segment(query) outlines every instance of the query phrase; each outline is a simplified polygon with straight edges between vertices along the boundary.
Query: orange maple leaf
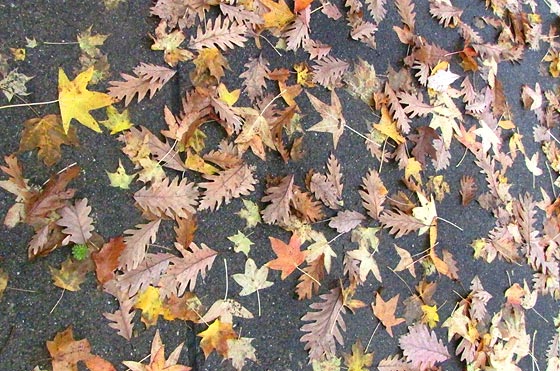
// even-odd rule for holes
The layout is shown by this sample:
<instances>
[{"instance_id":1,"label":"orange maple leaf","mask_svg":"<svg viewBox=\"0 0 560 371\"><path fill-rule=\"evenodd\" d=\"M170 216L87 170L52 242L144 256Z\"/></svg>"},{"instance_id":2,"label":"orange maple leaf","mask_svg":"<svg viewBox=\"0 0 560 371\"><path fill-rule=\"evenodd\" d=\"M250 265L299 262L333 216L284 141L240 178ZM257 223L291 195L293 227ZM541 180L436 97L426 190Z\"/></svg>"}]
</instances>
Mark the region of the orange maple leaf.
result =
<instances>
[{"instance_id":1,"label":"orange maple leaf","mask_svg":"<svg viewBox=\"0 0 560 371\"><path fill-rule=\"evenodd\" d=\"M292 234L288 246L282 241L273 237L269 237L273 251L279 257L266 263L269 268L282 271L281 278L283 280L293 272L305 259L306 255L306 251L300 251L301 242L296 234Z\"/></svg>"},{"instance_id":2,"label":"orange maple leaf","mask_svg":"<svg viewBox=\"0 0 560 371\"><path fill-rule=\"evenodd\" d=\"M311 4L313 0L295 0L294 5L294 12L299 12L307 8Z\"/></svg>"},{"instance_id":3,"label":"orange maple leaf","mask_svg":"<svg viewBox=\"0 0 560 371\"><path fill-rule=\"evenodd\" d=\"M398 325L406 320L403 318L396 318L395 313L396 307L398 303L399 296L398 294L389 300L385 302L378 292L376 295L375 305L372 304L372 307L374 314L381 322L385 327L389 335L393 338L392 327Z\"/></svg>"}]
</instances>

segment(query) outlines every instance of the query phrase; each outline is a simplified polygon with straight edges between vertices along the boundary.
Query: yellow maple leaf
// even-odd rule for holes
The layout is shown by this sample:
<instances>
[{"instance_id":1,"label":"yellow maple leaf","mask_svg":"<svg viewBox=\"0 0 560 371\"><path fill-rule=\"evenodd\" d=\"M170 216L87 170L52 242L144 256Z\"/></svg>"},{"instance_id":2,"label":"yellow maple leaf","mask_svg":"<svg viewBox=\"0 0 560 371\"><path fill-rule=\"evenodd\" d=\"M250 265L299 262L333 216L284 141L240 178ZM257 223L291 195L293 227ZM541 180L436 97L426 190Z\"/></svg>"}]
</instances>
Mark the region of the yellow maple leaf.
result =
<instances>
[{"instance_id":1,"label":"yellow maple leaf","mask_svg":"<svg viewBox=\"0 0 560 371\"><path fill-rule=\"evenodd\" d=\"M239 89L234 90L230 91L228 89L223 83L220 83L217 88L219 99L231 107L232 106L236 103L239 98L241 90Z\"/></svg>"},{"instance_id":2,"label":"yellow maple leaf","mask_svg":"<svg viewBox=\"0 0 560 371\"><path fill-rule=\"evenodd\" d=\"M129 185L136 176L136 174L128 175L119 158L119 165L114 173L109 173L111 172L106 171L108 177L110 181L110 186L123 189L129 189Z\"/></svg>"},{"instance_id":3,"label":"yellow maple leaf","mask_svg":"<svg viewBox=\"0 0 560 371\"><path fill-rule=\"evenodd\" d=\"M148 328L156 324L158 319L159 315L164 313L163 303L160 297L159 290L152 286L148 286L143 292L139 294L136 302L133 307L142 310L141 320Z\"/></svg>"},{"instance_id":4,"label":"yellow maple leaf","mask_svg":"<svg viewBox=\"0 0 560 371\"><path fill-rule=\"evenodd\" d=\"M134 124L130 120L128 109L126 109L122 112L120 112L112 105L107 107L106 112L109 119L99 122L110 130L111 130L111 134L116 134L123 131L131 128Z\"/></svg>"},{"instance_id":5,"label":"yellow maple leaf","mask_svg":"<svg viewBox=\"0 0 560 371\"><path fill-rule=\"evenodd\" d=\"M420 173L422 170L422 166L420 162L418 161L413 157L412 157L408 159L405 169L405 178L409 179L412 175L420 184L422 182Z\"/></svg>"},{"instance_id":6,"label":"yellow maple leaf","mask_svg":"<svg viewBox=\"0 0 560 371\"><path fill-rule=\"evenodd\" d=\"M227 339L236 339L237 335L233 329L231 323L222 322L217 318L206 330L196 335L202 337L200 344L206 358L210 355L213 350L215 350L224 357L228 357L228 348Z\"/></svg>"},{"instance_id":7,"label":"yellow maple leaf","mask_svg":"<svg viewBox=\"0 0 560 371\"><path fill-rule=\"evenodd\" d=\"M404 143L405 139L400 133L397 128L396 122L392 120L388 109L386 105L383 105L381 109L381 119L378 124L374 124L373 127L380 132L386 136L394 140L398 144Z\"/></svg>"},{"instance_id":8,"label":"yellow maple leaf","mask_svg":"<svg viewBox=\"0 0 560 371\"><path fill-rule=\"evenodd\" d=\"M87 90L87 86L93 75L95 68L91 67L78 75L74 80L70 81L62 68L59 69L58 83L59 81L58 90L59 94L58 99L64 131L68 133L71 120L75 119L85 126L97 132L102 132L97 122L89 112L89 111L105 107L114 103L114 98L104 93L91 91Z\"/></svg>"},{"instance_id":9,"label":"yellow maple leaf","mask_svg":"<svg viewBox=\"0 0 560 371\"><path fill-rule=\"evenodd\" d=\"M281 29L293 20L295 16L285 2L281 0L277 3L271 0L261 0L261 2L271 10L263 15L264 23L264 28L276 28Z\"/></svg>"},{"instance_id":10,"label":"yellow maple leaf","mask_svg":"<svg viewBox=\"0 0 560 371\"><path fill-rule=\"evenodd\" d=\"M439 320L439 316L437 310L437 306L435 305L431 306L427 305L423 305L422 304L421 309L423 313L422 320L421 318L422 323L427 323L430 328L434 328Z\"/></svg>"}]
</instances>

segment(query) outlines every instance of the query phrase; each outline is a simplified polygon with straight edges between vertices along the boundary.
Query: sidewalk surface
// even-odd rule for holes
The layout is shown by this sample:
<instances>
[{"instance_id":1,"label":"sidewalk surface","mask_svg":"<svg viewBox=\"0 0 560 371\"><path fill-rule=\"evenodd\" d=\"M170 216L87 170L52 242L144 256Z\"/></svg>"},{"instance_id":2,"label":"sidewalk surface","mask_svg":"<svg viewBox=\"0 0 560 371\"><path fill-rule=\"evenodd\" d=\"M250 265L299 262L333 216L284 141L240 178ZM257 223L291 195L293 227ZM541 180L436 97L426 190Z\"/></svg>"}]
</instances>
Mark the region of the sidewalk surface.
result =
<instances>
[{"instance_id":1,"label":"sidewalk surface","mask_svg":"<svg viewBox=\"0 0 560 371\"><path fill-rule=\"evenodd\" d=\"M211 324L196 317L225 296L242 304L255 318L232 318L234 338L252 338L256 361L248 359L243 370L367 370L428 369L434 364L446 370L465 370L465 361L454 353L463 337L475 339L481 368L531 369L535 363L543 371L558 358L558 323L558 281L557 212L554 187L558 166L541 149L560 138L559 128L545 125L558 122L557 79L550 75L559 59L543 60L549 49L549 29L559 21L544 1L535 1L536 11L526 4L500 17L491 11L514 1L461 1L451 1L460 13L460 25L451 17L438 23L429 6L450 6L447 1L414 0L414 33L405 25L396 5L410 4L407 0L334 3L343 16L335 21L321 12L333 5L311 2L310 39L333 46L329 55L349 64L345 76L334 90L336 98L320 83L300 82L303 91L295 97L299 118L293 135L287 128L279 133L289 153L301 159L284 161L278 151L266 150L266 161L256 156L250 147L242 157L245 165L253 168L254 188L211 211L195 205L184 216L196 210L195 245L218 252L203 280L199 273L190 287L205 308L190 312L190 320L165 320L162 314L151 327L137 308L131 340L119 336L103 315L120 309L109 282L103 290L93 265L76 292L53 284L52 272L72 255L72 247L59 247L42 257L28 259L28 247L36 231L23 221L12 228L1 226L0 270L10 277L0 302L0 370L49 370L53 367L46 343L72 325L75 339L88 339L92 352L125 371L122 361L146 362L157 329L166 347L166 357L180 342L185 344L178 363L200 370L235 370L224 349L206 354L199 335ZM59 67L73 80L83 69L84 52L76 42L79 34L108 35L105 41L92 49L106 56L109 65L104 80L87 86L90 91L107 92L111 81L123 81L121 73L130 74L142 62L176 70L175 75L153 97L129 103L130 122L148 129L159 138L170 122L164 119L164 106L179 118L187 107L196 116L198 108L192 100L184 107L181 103L187 92L193 92L194 63L189 59L170 66L163 58L163 51L151 50L160 18L149 14L153 1L123 1L108 10L103 1L0 1L0 68L7 56L7 68L33 78L26 83L26 102L54 101L58 96ZM100 134L72 120L80 146L63 145L60 160L48 167L33 151L18 151L26 120L60 112L57 104L0 109L0 156L16 155L29 185L48 187L48 178L75 163L82 170L68 187L77 190L67 205L86 198L95 231L105 243L155 219L164 201L154 201L151 214L135 208L135 193L148 184L135 179L127 190L110 186L109 176L121 162L129 174L142 170L123 153L125 131L112 135L104 126ZM271 124L289 106L284 98L293 91L268 78L264 92L271 96L260 106L250 99L243 75L250 58L266 58L269 70L288 69L286 85L297 89L295 64L305 62L311 68L320 63L301 48L296 51L275 48L280 32L271 26L259 37L260 50L248 31L244 45L220 48L229 65L220 81L230 91L243 90L233 107L252 107ZM301 237L303 251L318 240L321 232L336 255L313 297L299 300L295 289L314 253L328 261L328 249L319 243L306 255L308 259L283 280L271 261L277 258L270 237L287 244L293 234ZM291 231L280 227L282 217L265 216L265 221L249 229L238 214L247 199L256 202L261 211L270 205L271 184L282 187L291 174L305 204L289 208ZM316 362L312 367L301 329L319 305L341 289L351 297L334 299L344 305L327 319L324 351L314 349ZM274 284L244 297L233 275L245 272L246 257L228 238L242 231L253 243L248 254L259 269L269 262L268 280ZM308 187L313 181L309 170L325 175L330 154L339 161L343 178L342 205L326 207ZM220 141L228 137L224 128L236 128L227 115L233 110L212 90L218 85L206 80L197 85L225 108L223 116L217 109L211 114L223 124L206 122L200 127L208 137L200 156L218 148ZM182 205L173 205L147 250L153 256L178 255L173 219ZM385 85L400 94L414 85L428 108L403 104L412 128L407 134L393 109ZM471 282L477 277L492 299L488 300L486 325L460 313L459 303L473 305ZM363 84L370 73L352 80L353 71L360 59L374 66L377 75L375 100L366 85L357 89L371 105L352 95L348 83ZM362 18L376 27L374 48L351 38L348 17L353 23ZM392 337L371 306L398 296ZM340 235L329 219L346 210L361 213L360 226ZM409 223L391 230L387 215L407 200L396 193L406 194L412 205L405 214ZM464 175L474 178L478 188L474 200L463 207L459 186ZM179 176L199 185L209 180L194 170L162 168L169 180ZM426 292L419 305L405 305L422 281L438 283L432 298ZM372 362L347 364L358 339L374 356ZM403 352L408 340L414 343L426 340L426 364ZM365 239L361 248L354 231L381 226L377 242ZM16 200L11 192L0 190L0 218L4 218ZM455 103L461 119L445 107L441 109L439 127L432 120L445 95ZM185 28L184 52L196 56L203 48L192 48L195 28ZM138 296L149 286L169 295L176 289L154 279L143 285ZM533 277L547 268L549 293L540 292ZM410 253L413 262L400 271L396 245ZM378 23L369 9L386 2L387 15ZM406 67L406 57L419 59L419 49L425 50L426 65ZM530 24L543 36L535 51L530 49ZM469 76L476 95L465 104L464 76ZM334 330L342 333L343 344L337 343L333 354L328 346ZM484 172L472 149L477 148L493 169ZM449 138L449 166L436 171L439 161L446 161L445 138ZM450 189L442 200L433 201L442 187L440 174ZM398 355L407 368L388 365L387 356ZM417 35L416 48L399 41L400 36ZM433 345L444 344L449 354L438 360ZM467 27L484 39L464 43ZM381 177L368 188L362 184L372 171ZM430 79L431 91L417 81L423 70ZM1 93L0 106L23 103L17 96L10 101ZM104 108L91 111L97 121L108 120ZM448 337L451 313L462 318L453 323L456 335ZM399 156L418 164L421 168L399 166ZM389 126L372 136L370 131L380 120ZM522 100L523 85L534 92L525 105ZM216 5L204 16L209 20L222 13ZM170 155L183 146L168 138ZM243 2L267 8L272 0ZM331 122L329 129L312 127L323 119ZM169 163L164 150L153 163ZM265 104L282 91L285 95L274 100L268 113ZM17 49L25 49L25 59L16 62ZM342 361L330 369L320 360ZM506 260L514 250L520 255L513 263ZM472 60L479 71L463 71ZM450 64L433 63L437 53ZM89 252L100 247L88 237ZM322 115L318 112L326 103L332 110ZM319 219L312 215L318 204L322 210ZM396 239L397 229L412 231ZM507 57L520 52L520 59L510 62ZM461 128L477 130L461 137ZM374 158L367 145L383 155ZM327 131L343 130L336 145L336 134ZM529 196L549 213L527 201ZM357 3L364 5L360 11L350 12ZM238 114L246 125L250 114ZM499 25L508 25L509 39ZM421 335L433 332L439 341ZM440 219L432 219L433 204ZM361 200L371 194L369 207ZM520 137L524 152L514 143ZM300 157L296 141L302 137ZM422 49L419 44L442 47ZM121 112L124 101L114 104ZM340 330L340 316L347 328ZM205 64L218 62L213 56Z\"/></svg>"}]
</instances>

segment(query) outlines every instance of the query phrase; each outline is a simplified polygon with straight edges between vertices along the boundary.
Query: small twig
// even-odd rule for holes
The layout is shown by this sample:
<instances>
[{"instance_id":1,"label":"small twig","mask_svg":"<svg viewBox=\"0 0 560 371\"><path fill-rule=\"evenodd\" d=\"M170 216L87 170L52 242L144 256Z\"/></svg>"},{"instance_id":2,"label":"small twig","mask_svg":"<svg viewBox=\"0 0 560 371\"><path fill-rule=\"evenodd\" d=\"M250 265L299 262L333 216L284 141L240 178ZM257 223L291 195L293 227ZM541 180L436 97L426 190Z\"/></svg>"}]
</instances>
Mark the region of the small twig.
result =
<instances>
[{"instance_id":1,"label":"small twig","mask_svg":"<svg viewBox=\"0 0 560 371\"><path fill-rule=\"evenodd\" d=\"M57 176L58 175L70 168L77 165L77 162L75 162L65 167L59 171L57 172ZM50 178L43 183L41 187L44 187L50 180Z\"/></svg>"},{"instance_id":2,"label":"small twig","mask_svg":"<svg viewBox=\"0 0 560 371\"><path fill-rule=\"evenodd\" d=\"M543 315L533 308L531 308L537 315L547 323L550 323Z\"/></svg>"},{"instance_id":3,"label":"small twig","mask_svg":"<svg viewBox=\"0 0 560 371\"><path fill-rule=\"evenodd\" d=\"M57 100L48 101L40 102L28 103L20 104L16 104L10 105L0 106L0 110L9 108L26 107L32 106L41 105L53 104L58 102L58 98Z\"/></svg>"},{"instance_id":4,"label":"small twig","mask_svg":"<svg viewBox=\"0 0 560 371\"><path fill-rule=\"evenodd\" d=\"M387 268L397 276L405 285L408 289L411 294L414 294L413 290L410 287L404 279L395 271L391 267L387 266Z\"/></svg>"},{"instance_id":5,"label":"small twig","mask_svg":"<svg viewBox=\"0 0 560 371\"><path fill-rule=\"evenodd\" d=\"M323 7L324 9L325 4L320 5L322 6L317 7L317 8L312 10L310 13L310 15L322 9ZM328 1L327 4L329 4Z\"/></svg>"},{"instance_id":6,"label":"small twig","mask_svg":"<svg viewBox=\"0 0 560 371\"><path fill-rule=\"evenodd\" d=\"M456 164L456 168L460 166L464 160L468 152L468 148L465 148L465 150L462 157L461 157L460 161Z\"/></svg>"},{"instance_id":7,"label":"small twig","mask_svg":"<svg viewBox=\"0 0 560 371\"><path fill-rule=\"evenodd\" d=\"M140 363L151 357L151 354L149 354L147 355L138 361ZM128 368L124 371L133 371L129 368Z\"/></svg>"},{"instance_id":8,"label":"small twig","mask_svg":"<svg viewBox=\"0 0 560 371\"><path fill-rule=\"evenodd\" d=\"M24 103L26 104L30 104L29 102L19 95L18 94L14 94L14 96ZM36 111L33 107L29 107L36 115L37 116L39 117L40 115L37 110Z\"/></svg>"},{"instance_id":9,"label":"small twig","mask_svg":"<svg viewBox=\"0 0 560 371\"><path fill-rule=\"evenodd\" d=\"M173 152L175 147L178 143L178 140L176 139L173 144L164 156L158 161L158 165L159 165L165 160L167 156L171 154L171 152Z\"/></svg>"},{"instance_id":10,"label":"small twig","mask_svg":"<svg viewBox=\"0 0 560 371\"><path fill-rule=\"evenodd\" d=\"M59 298L53 307L50 311L49 314L52 314L57 306L58 306L61 301L66 290L67 289L63 289L63 290Z\"/></svg>"},{"instance_id":11,"label":"small twig","mask_svg":"<svg viewBox=\"0 0 560 371\"><path fill-rule=\"evenodd\" d=\"M355 134L359 136L363 139L369 142L374 144L379 147L381 145L376 142L372 140L363 134L359 132L347 124L345 124L343 125Z\"/></svg>"}]
</instances>

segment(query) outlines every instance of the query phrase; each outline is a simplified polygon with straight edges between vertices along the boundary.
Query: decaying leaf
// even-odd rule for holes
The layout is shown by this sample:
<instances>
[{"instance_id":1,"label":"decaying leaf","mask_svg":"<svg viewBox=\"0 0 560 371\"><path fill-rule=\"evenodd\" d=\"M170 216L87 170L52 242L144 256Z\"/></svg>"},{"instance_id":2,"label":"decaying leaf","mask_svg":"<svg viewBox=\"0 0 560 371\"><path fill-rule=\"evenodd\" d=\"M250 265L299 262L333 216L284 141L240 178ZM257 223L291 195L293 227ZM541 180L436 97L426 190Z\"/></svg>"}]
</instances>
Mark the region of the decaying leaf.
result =
<instances>
[{"instance_id":1,"label":"decaying leaf","mask_svg":"<svg viewBox=\"0 0 560 371\"><path fill-rule=\"evenodd\" d=\"M77 137L75 127L70 127L66 133L63 128L61 118L57 115L50 114L40 118L33 118L25 121L19 148L20 151L29 151L38 148L37 156L44 162L46 166L50 167L57 163L61 157L61 144L78 146L79 142Z\"/></svg>"}]
</instances>

